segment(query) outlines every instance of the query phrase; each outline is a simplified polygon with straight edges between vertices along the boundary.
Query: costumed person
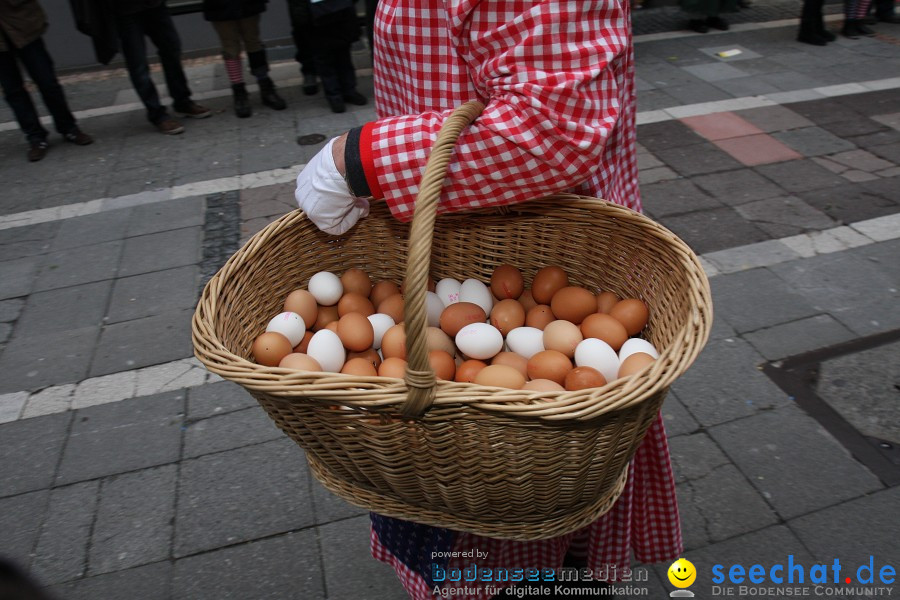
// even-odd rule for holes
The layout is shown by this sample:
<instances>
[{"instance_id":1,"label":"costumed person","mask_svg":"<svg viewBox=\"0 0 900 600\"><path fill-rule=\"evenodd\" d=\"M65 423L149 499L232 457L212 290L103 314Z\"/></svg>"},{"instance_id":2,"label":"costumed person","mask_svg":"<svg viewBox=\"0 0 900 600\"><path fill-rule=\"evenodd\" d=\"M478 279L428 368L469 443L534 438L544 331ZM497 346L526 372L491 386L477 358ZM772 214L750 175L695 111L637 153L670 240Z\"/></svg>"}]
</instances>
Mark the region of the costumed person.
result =
<instances>
[{"instance_id":1,"label":"costumed person","mask_svg":"<svg viewBox=\"0 0 900 600\"><path fill-rule=\"evenodd\" d=\"M266 9L267 0L203 0L203 12L205 19L212 23L220 39L226 71L232 88L235 115L240 118L250 117L252 113L248 95L244 81L241 57L242 47L246 52L251 73L256 77L260 92L262 104L276 110L285 110L286 103L276 90L275 85L269 74L269 67L265 48L260 38L259 26L261 15Z\"/></svg>"},{"instance_id":2,"label":"costumed person","mask_svg":"<svg viewBox=\"0 0 900 600\"><path fill-rule=\"evenodd\" d=\"M51 115L56 129L66 141L79 145L88 145L94 141L92 137L80 130L69 107L63 90L55 74L53 61L47 50L42 37L48 26L45 13L37 0L0 0L0 81L5 97L29 145L26 156L29 161L36 162L44 158L49 150L48 133L41 123L35 106L27 90L18 62L22 64L37 87L47 108Z\"/></svg>"},{"instance_id":3,"label":"costumed person","mask_svg":"<svg viewBox=\"0 0 900 600\"><path fill-rule=\"evenodd\" d=\"M330 234L343 234L368 214L370 202L386 202L394 218L410 221L421 175L439 129L455 107L475 99L487 105L479 118L461 133L443 187L438 212L460 211L511 204L567 190L601 198L639 211L641 207L635 149L634 58L628 0L613 0L603 3L512 0L504 3L451 0L441 3L423 3L410 0L380 0L377 16L374 71L377 120L329 141L297 176L296 201L315 225ZM479 568L560 568L565 564L582 564L596 571L627 572L632 556L644 563L670 561L681 555L682 541L674 481L662 418L658 414L631 461L626 488L611 510L594 523L570 534L552 539L522 542L488 538L372 514L371 548L374 558L392 565L411 599L432 599L436 585L432 564L443 570L470 567L471 558L433 558L431 553L479 549L487 557L479 561ZM453 597L487 598L486 589L473 595Z\"/></svg>"},{"instance_id":4,"label":"costumed person","mask_svg":"<svg viewBox=\"0 0 900 600\"><path fill-rule=\"evenodd\" d=\"M861 36L871 36L875 34L875 31L868 27L864 21L869 10L872 0L844 0L844 14L845 18L841 33L844 36L851 39L857 39Z\"/></svg>"},{"instance_id":5,"label":"costumed person","mask_svg":"<svg viewBox=\"0 0 900 600\"><path fill-rule=\"evenodd\" d=\"M738 8L737 0L680 0L680 6L683 11L688 14L688 29L701 33L706 33L712 28L724 31L729 30L729 24L720 14L724 12L736 12Z\"/></svg>"},{"instance_id":6,"label":"costumed person","mask_svg":"<svg viewBox=\"0 0 900 600\"><path fill-rule=\"evenodd\" d=\"M797 40L801 42L813 45L823 46L830 42L835 41L836 36L825 28L823 17L823 6L824 0L804 0L801 14L800 23Z\"/></svg>"},{"instance_id":7,"label":"costumed person","mask_svg":"<svg viewBox=\"0 0 900 600\"><path fill-rule=\"evenodd\" d=\"M288 8L291 25L291 33L295 46L295 60L299 65L302 78L302 90L305 95L315 95L319 89L314 61L314 54L311 42L312 36L312 20L310 4L299 0L287 0Z\"/></svg>"}]
</instances>

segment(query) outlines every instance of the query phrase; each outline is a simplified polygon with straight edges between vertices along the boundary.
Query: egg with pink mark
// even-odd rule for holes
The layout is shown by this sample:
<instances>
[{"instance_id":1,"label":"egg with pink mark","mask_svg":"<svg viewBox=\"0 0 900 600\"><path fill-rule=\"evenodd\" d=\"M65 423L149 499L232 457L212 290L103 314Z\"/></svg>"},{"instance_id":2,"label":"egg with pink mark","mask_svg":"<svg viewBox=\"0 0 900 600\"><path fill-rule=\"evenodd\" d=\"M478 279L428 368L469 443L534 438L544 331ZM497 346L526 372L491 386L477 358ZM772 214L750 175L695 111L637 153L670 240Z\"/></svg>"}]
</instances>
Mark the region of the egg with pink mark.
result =
<instances>
[{"instance_id":1,"label":"egg with pink mark","mask_svg":"<svg viewBox=\"0 0 900 600\"><path fill-rule=\"evenodd\" d=\"M472 323L462 328L455 336L455 342L460 351L470 359L485 360L493 357L502 350L504 342L503 336L498 329L487 323Z\"/></svg>"},{"instance_id":2,"label":"egg with pink mark","mask_svg":"<svg viewBox=\"0 0 900 600\"><path fill-rule=\"evenodd\" d=\"M292 312L282 312L271 319L266 328L266 332L273 332L280 333L286 337L290 342L292 347L298 345L303 338L306 331L306 325L303 319L299 314Z\"/></svg>"},{"instance_id":3,"label":"egg with pink mark","mask_svg":"<svg viewBox=\"0 0 900 600\"><path fill-rule=\"evenodd\" d=\"M445 307L460 301L460 296L461 284L458 280L451 278L443 278L436 285L435 292L441 300Z\"/></svg>"}]
</instances>

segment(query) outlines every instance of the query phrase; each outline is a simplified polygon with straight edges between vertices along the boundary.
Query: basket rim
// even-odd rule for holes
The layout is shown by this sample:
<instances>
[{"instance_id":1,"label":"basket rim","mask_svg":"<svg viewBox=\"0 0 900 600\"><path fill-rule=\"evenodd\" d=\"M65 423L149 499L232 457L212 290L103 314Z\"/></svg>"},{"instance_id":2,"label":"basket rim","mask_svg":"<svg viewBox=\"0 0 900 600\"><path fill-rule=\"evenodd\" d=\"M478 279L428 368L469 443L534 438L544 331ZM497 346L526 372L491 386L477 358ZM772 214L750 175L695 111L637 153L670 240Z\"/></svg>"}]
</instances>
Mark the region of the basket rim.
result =
<instances>
[{"instance_id":1,"label":"basket rim","mask_svg":"<svg viewBox=\"0 0 900 600\"><path fill-rule=\"evenodd\" d=\"M630 407L666 388L691 365L708 339L712 321L712 303L709 282L696 254L679 238L664 226L633 210L601 199L564 192L505 207L449 214L448 218L470 217L476 214L550 214L563 200L566 208L584 210L586 217L615 217L637 223L643 231L666 242L683 268L693 301L690 317L667 348L660 350L660 357L636 375L612 381L600 388L560 392L533 392L438 380L435 386L434 407L464 404L477 411L503 416L549 421L572 420L584 421L600 417L606 413ZM379 411L402 407L408 388L404 379L356 376L334 373L310 372L260 365L231 352L215 335L215 324L208 315L215 315L219 294L232 273L247 265L269 240L288 228L299 226L315 227L297 208L269 224L247 241L205 285L192 319L192 338L196 356L210 371L250 389L289 401L313 398L362 410Z\"/></svg>"}]
</instances>

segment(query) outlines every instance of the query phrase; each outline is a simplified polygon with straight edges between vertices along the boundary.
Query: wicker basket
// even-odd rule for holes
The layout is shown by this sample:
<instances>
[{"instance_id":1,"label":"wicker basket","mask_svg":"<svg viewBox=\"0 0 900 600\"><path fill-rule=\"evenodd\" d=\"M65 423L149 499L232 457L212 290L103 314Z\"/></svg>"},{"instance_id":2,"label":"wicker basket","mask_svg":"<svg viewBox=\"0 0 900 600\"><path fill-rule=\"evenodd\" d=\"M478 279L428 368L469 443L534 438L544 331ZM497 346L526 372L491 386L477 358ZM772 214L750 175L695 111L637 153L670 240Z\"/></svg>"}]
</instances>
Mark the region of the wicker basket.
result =
<instances>
[{"instance_id":1,"label":"wicker basket","mask_svg":"<svg viewBox=\"0 0 900 600\"><path fill-rule=\"evenodd\" d=\"M455 142L461 130L479 114L482 107L474 102L460 107L441 131L422 180L413 225L398 223L380 203L346 235L334 237L322 233L298 210L273 222L247 242L206 285L192 322L196 356L213 372L246 388L286 434L303 448L315 477L329 490L353 504L387 515L498 538L526 540L558 536L583 526L608 511L624 488L630 459L659 410L669 385L691 364L707 339L712 317L708 281L694 253L671 232L636 212L593 198L563 194L495 210L486 210L435 217L438 197ZM561 265L576 284L643 299L650 307L650 322L642 335L661 349L661 357L641 374L591 390L546 393L512 390L436 380L428 365L424 338L426 276L489 279L494 267L505 262L518 266L528 282L541 266ZM305 286L312 275L325 269L339 274L351 267L365 269L374 279L407 280L406 317L410 366L405 380L295 371L262 366L250 361L250 345L294 288Z\"/></svg>"}]
</instances>

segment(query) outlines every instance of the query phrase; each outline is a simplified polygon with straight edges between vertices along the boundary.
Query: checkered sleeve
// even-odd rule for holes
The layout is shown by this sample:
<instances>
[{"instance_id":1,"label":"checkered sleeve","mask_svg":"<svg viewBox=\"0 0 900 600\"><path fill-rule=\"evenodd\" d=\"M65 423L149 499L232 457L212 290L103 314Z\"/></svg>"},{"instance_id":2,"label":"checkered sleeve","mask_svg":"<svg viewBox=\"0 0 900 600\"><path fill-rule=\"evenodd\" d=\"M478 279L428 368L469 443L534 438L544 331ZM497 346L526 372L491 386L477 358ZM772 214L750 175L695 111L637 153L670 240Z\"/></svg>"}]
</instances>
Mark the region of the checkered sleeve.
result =
<instances>
[{"instance_id":1,"label":"checkered sleeve","mask_svg":"<svg viewBox=\"0 0 900 600\"><path fill-rule=\"evenodd\" d=\"M450 0L443 29L428 25L417 29L415 21L394 24L398 35L443 35L450 36L453 58L438 54L429 58L433 69L442 69L441 63L461 60L475 97L452 100L477 99L487 104L482 116L460 136L439 203L440 213L514 203L583 185L606 159L604 148L620 117L623 75L614 65L631 49L626 10L618 0L592 2L548 0L530 2L474 3L470 0ZM411 220L419 181L430 150L441 126L452 110L441 110L441 98L418 100L415 105L434 108L414 114L400 114L384 117L363 127L361 157L369 186L376 197L383 197L397 219ZM436 40L406 39L408 47L441 48ZM430 92L415 80L407 85L426 95Z\"/></svg>"}]
</instances>

